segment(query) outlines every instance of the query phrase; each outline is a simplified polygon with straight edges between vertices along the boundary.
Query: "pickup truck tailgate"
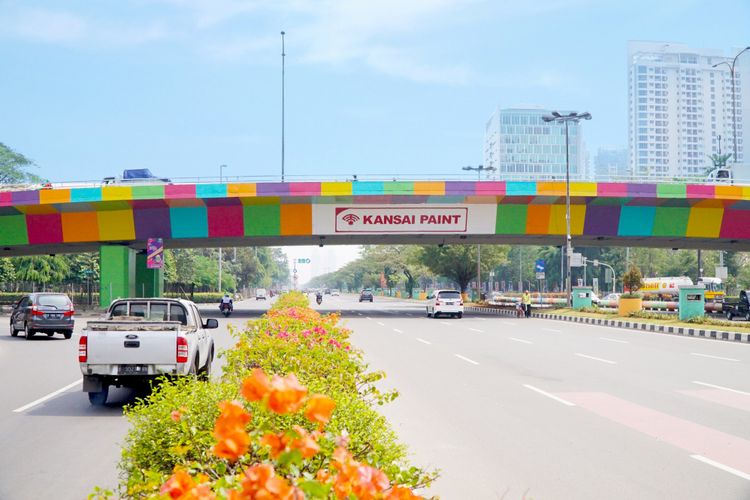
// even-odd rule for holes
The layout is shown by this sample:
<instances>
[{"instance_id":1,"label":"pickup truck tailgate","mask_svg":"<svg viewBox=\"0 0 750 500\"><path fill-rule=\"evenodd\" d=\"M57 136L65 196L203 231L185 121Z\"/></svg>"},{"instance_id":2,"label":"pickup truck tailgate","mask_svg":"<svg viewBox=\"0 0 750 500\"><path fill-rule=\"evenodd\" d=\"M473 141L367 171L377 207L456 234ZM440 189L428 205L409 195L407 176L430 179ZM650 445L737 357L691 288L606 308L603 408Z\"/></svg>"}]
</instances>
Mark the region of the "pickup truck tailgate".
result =
<instances>
[{"instance_id":1,"label":"pickup truck tailgate","mask_svg":"<svg viewBox=\"0 0 750 500\"><path fill-rule=\"evenodd\" d=\"M88 364L138 364L143 365L176 364L176 341L180 327L179 323L159 322L133 322L101 321L89 323L83 333L88 336Z\"/></svg>"}]
</instances>

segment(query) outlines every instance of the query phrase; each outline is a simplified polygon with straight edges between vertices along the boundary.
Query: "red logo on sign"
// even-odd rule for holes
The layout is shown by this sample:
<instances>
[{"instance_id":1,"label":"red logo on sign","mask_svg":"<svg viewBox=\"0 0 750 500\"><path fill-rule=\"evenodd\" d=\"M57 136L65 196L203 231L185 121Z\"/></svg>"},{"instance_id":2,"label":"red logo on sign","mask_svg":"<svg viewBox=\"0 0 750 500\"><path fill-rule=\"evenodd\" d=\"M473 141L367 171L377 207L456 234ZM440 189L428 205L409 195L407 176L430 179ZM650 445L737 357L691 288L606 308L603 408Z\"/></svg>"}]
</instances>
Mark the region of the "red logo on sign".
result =
<instances>
[{"instance_id":1,"label":"red logo on sign","mask_svg":"<svg viewBox=\"0 0 750 500\"><path fill-rule=\"evenodd\" d=\"M350 225L352 225L356 222L360 220L360 217L355 214L350 213L343 216L342 219Z\"/></svg>"}]
</instances>

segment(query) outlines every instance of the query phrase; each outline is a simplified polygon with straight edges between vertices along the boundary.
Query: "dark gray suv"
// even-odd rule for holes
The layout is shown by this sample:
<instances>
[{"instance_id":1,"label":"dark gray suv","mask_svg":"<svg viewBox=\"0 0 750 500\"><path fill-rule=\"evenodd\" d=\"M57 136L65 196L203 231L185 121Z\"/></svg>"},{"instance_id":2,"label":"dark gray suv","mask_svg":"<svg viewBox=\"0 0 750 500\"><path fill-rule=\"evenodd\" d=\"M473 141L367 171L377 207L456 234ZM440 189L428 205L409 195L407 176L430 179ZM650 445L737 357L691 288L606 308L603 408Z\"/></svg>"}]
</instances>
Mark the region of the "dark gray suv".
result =
<instances>
[{"instance_id":1,"label":"dark gray suv","mask_svg":"<svg viewBox=\"0 0 750 500\"><path fill-rule=\"evenodd\" d=\"M10 317L10 332L11 336L17 336L19 331L24 331L27 340L31 339L36 332L43 333L51 337L55 332L63 334L66 339L71 339L74 327L74 307L72 302L66 294L60 293L33 293L23 297L14 307Z\"/></svg>"}]
</instances>

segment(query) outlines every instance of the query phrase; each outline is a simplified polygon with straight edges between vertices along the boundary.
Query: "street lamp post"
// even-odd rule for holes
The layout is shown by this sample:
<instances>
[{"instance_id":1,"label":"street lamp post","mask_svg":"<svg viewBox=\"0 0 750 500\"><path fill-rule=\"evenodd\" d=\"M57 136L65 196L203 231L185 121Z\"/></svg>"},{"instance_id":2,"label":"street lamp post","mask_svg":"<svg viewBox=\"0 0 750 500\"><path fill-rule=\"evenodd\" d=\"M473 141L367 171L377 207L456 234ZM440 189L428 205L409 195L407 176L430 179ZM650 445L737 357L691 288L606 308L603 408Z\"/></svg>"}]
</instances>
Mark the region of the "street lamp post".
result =
<instances>
[{"instance_id":1,"label":"street lamp post","mask_svg":"<svg viewBox=\"0 0 750 500\"><path fill-rule=\"evenodd\" d=\"M218 290L220 294L222 291L222 256L222 249L223 248L219 247L218 252ZM224 182L223 181L223 169L227 167L227 165L223 164L219 166L220 172L220 183Z\"/></svg>"},{"instance_id":2,"label":"street lamp post","mask_svg":"<svg viewBox=\"0 0 750 500\"><path fill-rule=\"evenodd\" d=\"M736 100L735 81L735 68L736 62L740 55L749 50L750 50L750 45L739 52L733 59L731 64L725 61L713 65L712 67L715 68L721 65L725 65L729 67L732 86L732 102L733 124L733 158L735 165L738 161L737 140Z\"/></svg>"},{"instance_id":3,"label":"street lamp post","mask_svg":"<svg viewBox=\"0 0 750 500\"><path fill-rule=\"evenodd\" d=\"M571 258L572 254L571 235L570 194L570 170L569 147L569 122L577 123L581 120L590 120L592 117L590 113L586 112L580 114L576 112L571 112L566 115L561 115L558 111L553 111L551 115L546 115L541 118L546 122L564 123L565 127L566 161L566 273L566 284L567 306L571 308Z\"/></svg>"},{"instance_id":4,"label":"street lamp post","mask_svg":"<svg viewBox=\"0 0 750 500\"><path fill-rule=\"evenodd\" d=\"M281 134L281 182L283 183L285 179L285 54L285 31L281 31L282 43L282 74L281 103L281 123L282 127Z\"/></svg>"},{"instance_id":5,"label":"street lamp post","mask_svg":"<svg viewBox=\"0 0 750 500\"><path fill-rule=\"evenodd\" d=\"M478 300L481 300L481 244L477 243L477 248L477 294ZM478 165L477 167L467 166L462 167L462 170L467 171L477 171L477 180L481 182L481 171L494 171L497 169L495 167L491 166L486 167L482 165Z\"/></svg>"}]
</instances>

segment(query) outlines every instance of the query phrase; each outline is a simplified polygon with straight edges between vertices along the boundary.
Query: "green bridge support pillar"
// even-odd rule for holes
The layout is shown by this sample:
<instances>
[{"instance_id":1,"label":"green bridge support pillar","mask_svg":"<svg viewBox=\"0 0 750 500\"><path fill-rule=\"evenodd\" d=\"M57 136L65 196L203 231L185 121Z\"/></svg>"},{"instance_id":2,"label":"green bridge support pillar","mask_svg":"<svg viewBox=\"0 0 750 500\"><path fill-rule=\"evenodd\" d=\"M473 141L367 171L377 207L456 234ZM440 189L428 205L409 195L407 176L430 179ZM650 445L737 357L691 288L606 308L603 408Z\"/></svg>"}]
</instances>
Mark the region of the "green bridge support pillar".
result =
<instances>
[{"instance_id":1,"label":"green bridge support pillar","mask_svg":"<svg viewBox=\"0 0 750 500\"><path fill-rule=\"evenodd\" d=\"M147 257L145 253L138 253L136 256L136 268L135 295L141 297L159 297L163 296L164 286L164 274L163 269L147 269Z\"/></svg>"},{"instance_id":2,"label":"green bridge support pillar","mask_svg":"<svg viewBox=\"0 0 750 500\"><path fill-rule=\"evenodd\" d=\"M129 247L121 246L100 246L100 306L106 308L115 298L131 297L135 295L135 251Z\"/></svg>"}]
</instances>

